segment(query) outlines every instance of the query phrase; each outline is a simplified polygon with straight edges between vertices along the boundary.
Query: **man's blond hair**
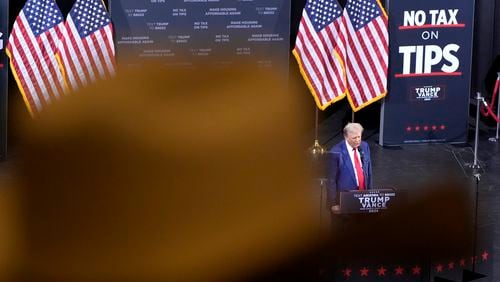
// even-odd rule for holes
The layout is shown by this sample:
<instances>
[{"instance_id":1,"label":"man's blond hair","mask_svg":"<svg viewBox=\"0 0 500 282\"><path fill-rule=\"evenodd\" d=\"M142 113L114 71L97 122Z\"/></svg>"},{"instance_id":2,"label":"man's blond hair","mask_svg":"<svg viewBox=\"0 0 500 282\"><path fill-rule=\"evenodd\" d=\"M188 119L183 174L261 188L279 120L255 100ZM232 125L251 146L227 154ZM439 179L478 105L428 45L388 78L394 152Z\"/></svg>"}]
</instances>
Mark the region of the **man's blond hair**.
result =
<instances>
[{"instance_id":1,"label":"man's blond hair","mask_svg":"<svg viewBox=\"0 0 500 282\"><path fill-rule=\"evenodd\" d=\"M349 123L344 127L343 132L344 136L347 136L348 134L349 133L356 132L360 131L358 132L362 133L364 129L361 124L357 123Z\"/></svg>"}]
</instances>

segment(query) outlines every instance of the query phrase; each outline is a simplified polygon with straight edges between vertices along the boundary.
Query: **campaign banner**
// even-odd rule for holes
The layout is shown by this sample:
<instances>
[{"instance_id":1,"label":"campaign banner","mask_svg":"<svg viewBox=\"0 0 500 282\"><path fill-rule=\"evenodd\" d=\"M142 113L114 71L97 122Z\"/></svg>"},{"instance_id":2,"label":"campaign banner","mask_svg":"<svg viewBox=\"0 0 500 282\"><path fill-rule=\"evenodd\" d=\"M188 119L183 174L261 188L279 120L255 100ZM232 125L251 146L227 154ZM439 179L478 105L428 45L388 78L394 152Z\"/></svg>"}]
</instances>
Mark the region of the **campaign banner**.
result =
<instances>
[{"instance_id":1,"label":"campaign banner","mask_svg":"<svg viewBox=\"0 0 500 282\"><path fill-rule=\"evenodd\" d=\"M363 191L357 190L340 192L340 209L339 213L343 214L356 213L377 213L381 211L387 210L391 207L397 204L397 198L402 198L402 195L396 196L398 195L394 189L372 189Z\"/></svg>"},{"instance_id":2,"label":"campaign banner","mask_svg":"<svg viewBox=\"0 0 500 282\"><path fill-rule=\"evenodd\" d=\"M168 66L190 67L199 62L212 64L218 66L230 66L241 61L253 62L258 66L268 68L280 67L288 69L290 37L290 0L248 0L244 1L224 0L152 0L148 1L126 0L110 0L109 5L115 31L117 62L120 66L133 66L152 61Z\"/></svg>"},{"instance_id":3,"label":"campaign banner","mask_svg":"<svg viewBox=\"0 0 500 282\"><path fill-rule=\"evenodd\" d=\"M388 145L440 142L463 143L467 141L473 32L474 1L466 0L436 0L402 1L394 0L389 3L390 58L389 77L389 93L382 107L380 135L380 145Z\"/></svg>"},{"instance_id":4,"label":"campaign banner","mask_svg":"<svg viewBox=\"0 0 500 282\"><path fill-rule=\"evenodd\" d=\"M6 156L7 136L7 103L8 101L7 97L8 93L8 59L6 53L6 47L8 39L8 31L9 17L8 13L9 9L9 0L0 0L0 159L4 160Z\"/></svg>"}]
</instances>

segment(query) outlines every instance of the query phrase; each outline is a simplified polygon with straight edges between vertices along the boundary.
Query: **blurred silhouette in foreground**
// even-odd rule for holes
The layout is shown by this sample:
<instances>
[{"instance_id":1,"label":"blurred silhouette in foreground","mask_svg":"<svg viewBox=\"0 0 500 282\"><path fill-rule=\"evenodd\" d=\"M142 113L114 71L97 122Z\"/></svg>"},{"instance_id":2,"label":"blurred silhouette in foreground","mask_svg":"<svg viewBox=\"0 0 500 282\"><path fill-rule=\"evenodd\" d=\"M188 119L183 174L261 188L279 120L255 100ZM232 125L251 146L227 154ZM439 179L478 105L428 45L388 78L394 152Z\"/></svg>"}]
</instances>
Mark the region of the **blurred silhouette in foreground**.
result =
<instances>
[{"instance_id":1,"label":"blurred silhouette in foreground","mask_svg":"<svg viewBox=\"0 0 500 282\"><path fill-rule=\"evenodd\" d=\"M92 280L199 280L242 279L242 274L254 273L308 249L317 236L308 173L304 159L306 145L300 142L305 131L295 93L286 90L287 83L271 72L246 67L229 69L209 68L174 70L149 67L122 73L115 79L95 85L64 99L38 117L27 130L19 174L26 241L26 279L59 281Z\"/></svg>"},{"instance_id":2,"label":"blurred silhouette in foreground","mask_svg":"<svg viewBox=\"0 0 500 282\"><path fill-rule=\"evenodd\" d=\"M118 74L118 78L91 86L62 100L25 126L24 142L15 175L14 188L0 194L0 202L6 213L0 213L0 249L5 250L0 257L0 265L10 280L39 281L152 281L294 280L311 281L331 278L328 272L343 263L375 257L397 255L409 258L417 252L426 256L437 250L437 255L460 251L463 242L457 232L468 231L466 201L458 188L446 195L446 187L440 187L445 195L436 199L432 194L409 203L405 209L373 217L353 217L327 239L318 227L318 211L313 200L313 189L306 152L309 142L302 143L306 130L297 94L273 73L249 68L184 70L168 71L160 68L151 67ZM446 217L446 224L433 219L438 214ZM453 241L444 239L453 233ZM439 242L441 249L434 248Z\"/></svg>"}]
</instances>

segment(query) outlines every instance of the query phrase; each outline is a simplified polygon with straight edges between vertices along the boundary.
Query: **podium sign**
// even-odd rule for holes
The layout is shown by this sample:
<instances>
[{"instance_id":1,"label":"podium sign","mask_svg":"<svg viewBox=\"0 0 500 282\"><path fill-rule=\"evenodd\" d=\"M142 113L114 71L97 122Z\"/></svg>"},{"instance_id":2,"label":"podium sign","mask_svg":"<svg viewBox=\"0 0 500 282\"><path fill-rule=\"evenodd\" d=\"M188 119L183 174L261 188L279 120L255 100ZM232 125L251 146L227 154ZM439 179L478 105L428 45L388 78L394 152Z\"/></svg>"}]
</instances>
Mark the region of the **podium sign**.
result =
<instances>
[{"instance_id":1,"label":"podium sign","mask_svg":"<svg viewBox=\"0 0 500 282\"><path fill-rule=\"evenodd\" d=\"M392 206L395 201L396 197L396 191L393 189L380 189L376 190L367 190L361 191L357 190L353 191L340 192L340 214L357 213L376 213L380 211L385 210Z\"/></svg>"}]
</instances>

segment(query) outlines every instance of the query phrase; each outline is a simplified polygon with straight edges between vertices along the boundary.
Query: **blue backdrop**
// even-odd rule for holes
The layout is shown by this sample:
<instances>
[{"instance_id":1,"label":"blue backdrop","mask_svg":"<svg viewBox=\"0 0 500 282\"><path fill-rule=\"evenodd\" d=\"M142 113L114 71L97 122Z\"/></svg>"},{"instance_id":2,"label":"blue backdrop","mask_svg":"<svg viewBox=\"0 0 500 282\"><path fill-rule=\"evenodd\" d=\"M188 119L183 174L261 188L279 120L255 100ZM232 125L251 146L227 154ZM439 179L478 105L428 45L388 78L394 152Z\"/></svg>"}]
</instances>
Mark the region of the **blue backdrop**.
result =
<instances>
[{"instance_id":1,"label":"blue backdrop","mask_svg":"<svg viewBox=\"0 0 500 282\"><path fill-rule=\"evenodd\" d=\"M288 69L290 38L290 1L284 0L265 0L243 1L223 0L215 1L177 0L154 0L148 1L126 0L108 1L116 33L115 39L117 52L117 60L120 65L128 65L141 64L149 60L155 60L169 66L191 66L194 62L205 61L219 65L229 65L242 60L254 62L259 66L268 67L283 67Z\"/></svg>"},{"instance_id":2,"label":"blue backdrop","mask_svg":"<svg viewBox=\"0 0 500 282\"><path fill-rule=\"evenodd\" d=\"M392 145L410 143L441 142L463 143L467 141L468 117L468 110L470 90L473 28L474 1L466 0L420 0L418 1L390 1L389 6L390 51L389 92L382 109L380 143L384 145Z\"/></svg>"}]
</instances>

